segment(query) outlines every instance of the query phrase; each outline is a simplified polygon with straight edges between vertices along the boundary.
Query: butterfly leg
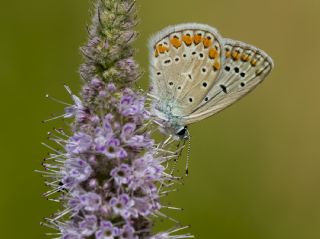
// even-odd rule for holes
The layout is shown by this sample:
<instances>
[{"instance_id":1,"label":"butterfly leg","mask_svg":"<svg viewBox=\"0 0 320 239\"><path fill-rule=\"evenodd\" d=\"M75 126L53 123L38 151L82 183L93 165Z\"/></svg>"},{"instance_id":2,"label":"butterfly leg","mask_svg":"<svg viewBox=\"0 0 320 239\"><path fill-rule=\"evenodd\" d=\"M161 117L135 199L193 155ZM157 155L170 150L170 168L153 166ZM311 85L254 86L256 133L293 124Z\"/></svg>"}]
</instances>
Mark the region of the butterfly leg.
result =
<instances>
[{"instance_id":1,"label":"butterfly leg","mask_svg":"<svg viewBox=\"0 0 320 239\"><path fill-rule=\"evenodd\" d=\"M171 135L164 141L163 146L164 147L172 142L171 139L172 139L172 135ZM171 142L170 143L170 141L171 141Z\"/></svg>"},{"instance_id":2,"label":"butterfly leg","mask_svg":"<svg viewBox=\"0 0 320 239\"><path fill-rule=\"evenodd\" d=\"M183 144L184 145L180 146L181 145L181 141L179 141L179 144L178 142L176 149L177 147L177 156L174 160L172 168L170 175L172 176L176 170L177 165L178 161L181 156L186 141L184 139Z\"/></svg>"}]
</instances>

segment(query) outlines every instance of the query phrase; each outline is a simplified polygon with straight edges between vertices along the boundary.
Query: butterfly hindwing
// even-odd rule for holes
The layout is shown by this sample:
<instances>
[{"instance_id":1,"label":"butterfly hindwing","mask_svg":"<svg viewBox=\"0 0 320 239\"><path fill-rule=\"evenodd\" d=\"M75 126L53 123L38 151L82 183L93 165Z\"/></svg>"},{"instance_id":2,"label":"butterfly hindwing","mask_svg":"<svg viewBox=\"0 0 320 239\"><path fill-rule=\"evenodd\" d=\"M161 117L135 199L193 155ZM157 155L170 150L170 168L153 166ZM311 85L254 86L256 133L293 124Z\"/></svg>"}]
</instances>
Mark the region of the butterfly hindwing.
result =
<instances>
[{"instance_id":1,"label":"butterfly hindwing","mask_svg":"<svg viewBox=\"0 0 320 239\"><path fill-rule=\"evenodd\" d=\"M163 118L167 118L168 110L173 116L180 117L188 115L194 111L204 100L206 96L215 83L221 69L223 56L222 40L218 32L213 28L205 25L195 24L185 24L174 26L167 28L151 39L150 44L152 51L150 59L151 65L151 85L152 89L151 94L155 95L159 100L154 102L154 107L158 114L163 114Z\"/></svg>"},{"instance_id":2,"label":"butterfly hindwing","mask_svg":"<svg viewBox=\"0 0 320 239\"><path fill-rule=\"evenodd\" d=\"M272 59L263 51L247 44L229 39L224 39L224 58L221 72L220 73L214 84L206 96L206 101L201 104L188 115L186 115L180 120L185 124L189 124L200 120L210 116L216 113L230 105L245 95L257 86L269 74L273 67Z\"/></svg>"}]
</instances>

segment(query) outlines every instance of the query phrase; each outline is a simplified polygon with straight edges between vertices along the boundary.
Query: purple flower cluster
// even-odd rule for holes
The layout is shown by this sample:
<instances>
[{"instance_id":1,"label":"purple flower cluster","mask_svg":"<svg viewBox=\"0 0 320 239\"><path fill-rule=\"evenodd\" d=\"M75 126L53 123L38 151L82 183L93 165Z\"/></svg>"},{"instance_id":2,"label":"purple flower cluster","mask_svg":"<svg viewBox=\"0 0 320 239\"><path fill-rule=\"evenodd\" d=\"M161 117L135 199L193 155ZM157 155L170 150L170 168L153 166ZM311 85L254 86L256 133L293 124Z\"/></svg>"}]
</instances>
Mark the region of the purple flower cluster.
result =
<instances>
[{"instance_id":1,"label":"purple flower cluster","mask_svg":"<svg viewBox=\"0 0 320 239\"><path fill-rule=\"evenodd\" d=\"M50 139L60 146L60 150L47 146L53 151L43 164L45 168L43 175L49 180L45 183L52 188L44 194L53 201L61 203L63 210L48 218L44 224L51 228L59 229L59 239L143 239L193 238L188 234L176 236L171 235L180 229L156 234L152 234L153 216L165 216L161 211L160 194L178 179L166 173L163 164L175 158L177 154L169 150L162 142L156 143L151 137L151 128L147 126L153 124L145 107L145 97L134 90L133 83L141 73L132 56L133 51L130 45L136 34L132 29L135 24L134 0L99 0L96 5L96 13L90 31L90 38L88 44L81 49L85 57L85 62L81 68L81 75L85 82L82 88L80 98L73 94L70 89L66 87L71 96L74 103L66 108L64 118L73 119L70 136L62 130L55 130L54 134L50 134Z\"/></svg>"},{"instance_id":2,"label":"purple flower cluster","mask_svg":"<svg viewBox=\"0 0 320 239\"><path fill-rule=\"evenodd\" d=\"M168 180L174 180L164 173L164 168L161 162L165 161L162 155L156 157L155 143L150 137L149 131L139 131L145 121L150 119L144 107L144 98L128 88L117 89L114 84L104 84L103 88L100 83L99 90L106 92L105 103L109 105L109 111L104 114L95 114L92 108L84 106L86 102L82 102L79 98L73 95L74 105L65 110L71 114L67 117L75 117L74 134L65 140L64 153L58 152L53 158L64 158L60 166L55 167L55 171L59 169L55 177L55 182L59 182L57 188L68 191L67 196L62 196L61 200L66 201L66 209L72 216L73 220L62 223L56 219L61 219L65 211L58 213L54 221L57 225L62 234L62 239L75 238L84 238L94 236L98 238L141 238L144 234L146 239L150 233L150 216L156 214L161 208L157 183L162 183ZM82 115L86 111L86 120L77 121L78 115ZM53 139L58 143L62 140L58 136ZM92 92L97 89L91 89Z\"/></svg>"},{"instance_id":3,"label":"purple flower cluster","mask_svg":"<svg viewBox=\"0 0 320 239\"><path fill-rule=\"evenodd\" d=\"M65 142L64 153L58 154L54 158L65 157L55 179L59 184L59 190L65 190L69 193L62 198L66 203L66 209L72 216L73 220L63 223L56 222L61 233L63 239L92 237L99 238L149 238L151 224L150 216L157 214L161 208L157 184L166 182L166 180L175 180L164 172L165 168L161 163L165 160L163 155L155 156L158 152L155 148L155 143L150 137L149 131L139 131L143 126L143 122L149 119L144 107L144 97L137 94L127 88L119 89L110 91L107 86L100 91L106 91L109 96L104 103L110 104L110 111L103 115L95 115L93 109L82 109L87 113L88 119L96 119L93 121L89 120L79 122L75 120L74 133ZM82 114L82 110L73 112L73 117L77 120L77 114ZM74 108L83 103L76 100ZM65 211L55 216L60 219Z\"/></svg>"}]
</instances>

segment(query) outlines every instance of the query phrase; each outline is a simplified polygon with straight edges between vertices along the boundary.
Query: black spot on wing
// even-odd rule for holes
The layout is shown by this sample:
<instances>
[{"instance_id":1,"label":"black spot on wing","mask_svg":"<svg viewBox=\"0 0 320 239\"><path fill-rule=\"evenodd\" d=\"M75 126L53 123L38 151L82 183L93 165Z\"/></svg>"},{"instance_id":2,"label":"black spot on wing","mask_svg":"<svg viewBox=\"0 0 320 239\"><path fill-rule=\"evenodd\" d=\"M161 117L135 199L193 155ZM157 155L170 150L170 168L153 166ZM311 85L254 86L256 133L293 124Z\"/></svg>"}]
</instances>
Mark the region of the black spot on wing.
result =
<instances>
[{"instance_id":1,"label":"black spot on wing","mask_svg":"<svg viewBox=\"0 0 320 239\"><path fill-rule=\"evenodd\" d=\"M227 87L226 86L221 84L220 87L224 93L227 93Z\"/></svg>"}]
</instances>

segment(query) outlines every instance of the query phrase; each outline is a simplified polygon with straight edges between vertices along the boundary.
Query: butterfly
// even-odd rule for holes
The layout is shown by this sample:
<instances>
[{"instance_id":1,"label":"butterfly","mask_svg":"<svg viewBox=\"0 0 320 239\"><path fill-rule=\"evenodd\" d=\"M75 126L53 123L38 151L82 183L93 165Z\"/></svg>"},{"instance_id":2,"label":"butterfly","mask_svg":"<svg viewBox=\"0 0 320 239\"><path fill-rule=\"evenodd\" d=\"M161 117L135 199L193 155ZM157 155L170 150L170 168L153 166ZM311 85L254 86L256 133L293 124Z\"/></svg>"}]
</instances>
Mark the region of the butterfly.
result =
<instances>
[{"instance_id":1,"label":"butterfly","mask_svg":"<svg viewBox=\"0 0 320 239\"><path fill-rule=\"evenodd\" d=\"M157 118L162 130L166 133L181 139L185 139L189 137L187 126L217 113L237 101L248 93L264 80L274 67L272 59L263 51L249 44L222 37L216 29L208 25L193 23L188 23L167 27L153 36L149 41L150 55L150 77L151 81L150 94L152 101L151 112Z\"/></svg>"}]
</instances>

